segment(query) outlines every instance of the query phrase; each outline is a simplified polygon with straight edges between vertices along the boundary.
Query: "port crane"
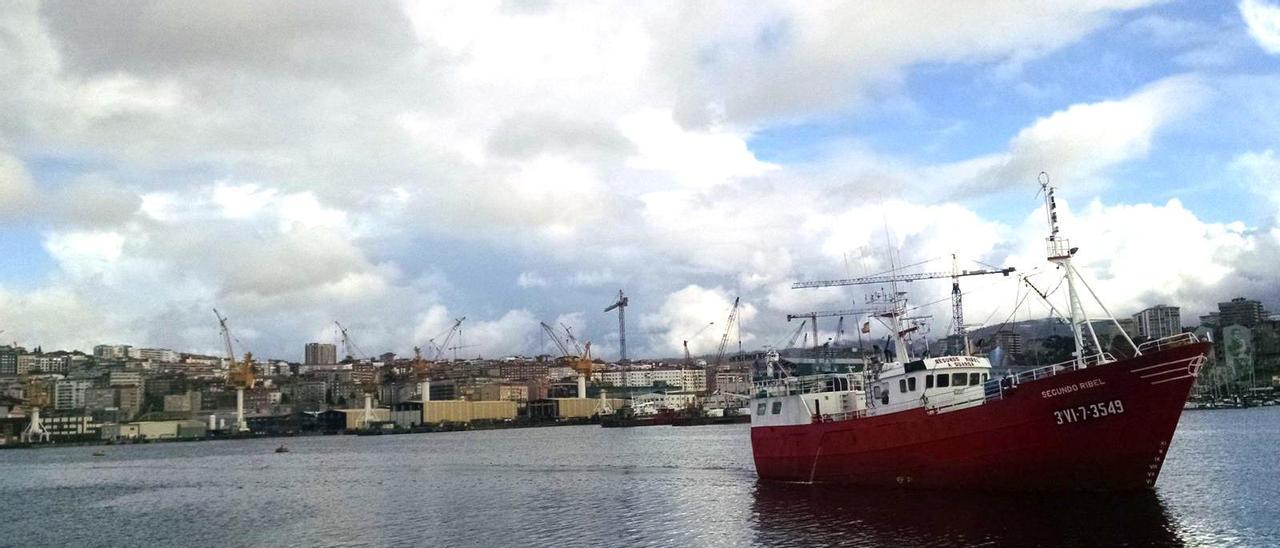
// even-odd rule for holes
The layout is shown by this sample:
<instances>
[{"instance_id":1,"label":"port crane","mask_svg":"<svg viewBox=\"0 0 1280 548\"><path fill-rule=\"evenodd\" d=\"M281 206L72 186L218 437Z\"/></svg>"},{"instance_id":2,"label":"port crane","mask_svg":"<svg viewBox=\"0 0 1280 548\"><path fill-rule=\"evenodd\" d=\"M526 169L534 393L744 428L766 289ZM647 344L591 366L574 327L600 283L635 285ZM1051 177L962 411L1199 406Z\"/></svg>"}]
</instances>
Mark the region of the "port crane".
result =
<instances>
[{"instance_id":1,"label":"port crane","mask_svg":"<svg viewBox=\"0 0 1280 548\"><path fill-rule=\"evenodd\" d=\"M586 398L586 383L592 369L589 354L590 343L587 343L586 353L582 352L580 346L577 354L572 353L550 325L544 322L539 322L542 328L552 340L570 366L577 374L577 398ZM578 342L570 336L576 346Z\"/></svg>"},{"instance_id":2,"label":"port crane","mask_svg":"<svg viewBox=\"0 0 1280 548\"><path fill-rule=\"evenodd\" d=\"M51 435L45 427L40 416L40 409L49 405L49 395L42 382L28 375L23 393L29 409L29 422L20 435L20 441L24 443L43 442L49 442Z\"/></svg>"},{"instance_id":3,"label":"port crane","mask_svg":"<svg viewBox=\"0 0 1280 548\"><path fill-rule=\"evenodd\" d=\"M574 335L570 326L562 323L561 325L565 332L568 340L576 350L576 355L579 356L575 369L584 375L589 377L592 372L592 363L590 353L591 343L588 341L584 343L579 341Z\"/></svg>"},{"instance_id":4,"label":"port crane","mask_svg":"<svg viewBox=\"0 0 1280 548\"><path fill-rule=\"evenodd\" d=\"M735 299L726 322L726 327L718 347L713 364L715 366L719 366L723 361L730 336L738 320L740 301L740 297L735 297Z\"/></svg>"},{"instance_id":5,"label":"port crane","mask_svg":"<svg viewBox=\"0 0 1280 548\"><path fill-rule=\"evenodd\" d=\"M841 326L845 316L859 316L878 312L872 309L845 309L847 310L817 311L787 315L788 322L797 319L805 318L811 324L812 334L813 348L816 349L818 345L818 323L816 319L826 317L840 317L839 321ZM792 339L792 345L795 339L795 335ZM802 322L801 329L803 329L804 322ZM801 330L797 330L797 335L800 331ZM790 348L791 344L787 346Z\"/></svg>"},{"instance_id":6,"label":"port crane","mask_svg":"<svg viewBox=\"0 0 1280 548\"><path fill-rule=\"evenodd\" d=\"M583 348L573 333L571 327L563 323L560 324L566 335L566 340L573 345L577 355L581 355L583 352Z\"/></svg>"},{"instance_id":7,"label":"port crane","mask_svg":"<svg viewBox=\"0 0 1280 548\"><path fill-rule=\"evenodd\" d=\"M902 274L893 273L843 279L795 282L791 288L796 289L830 287L920 281L919 280L950 278L952 282L952 291L951 296L953 312L953 327L954 333L963 345L962 353L966 355L970 352L967 332L963 317L962 293L959 278L971 276L998 274L1006 276L1016 271L1014 267L987 269L965 270L960 269L955 255L952 254L952 271ZM809 315L796 315L803 318ZM815 329L815 347L816 345L816 327Z\"/></svg>"},{"instance_id":8,"label":"port crane","mask_svg":"<svg viewBox=\"0 0 1280 548\"><path fill-rule=\"evenodd\" d=\"M740 303L740 297L735 297L725 325L725 330L722 336L713 361L707 368L707 391L713 394L716 390L716 377L720 369L723 362L728 344L729 338L737 324L738 320Z\"/></svg>"},{"instance_id":9,"label":"port crane","mask_svg":"<svg viewBox=\"0 0 1280 548\"><path fill-rule=\"evenodd\" d=\"M446 349L453 352L453 360L456 361L458 360L458 355L457 351L461 349L471 348L481 346L477 344L457 344Z\"/></svg>"},{"instance_id":10,"label":"port crane","mask_svg":"<svg viewBox=\"0 0 1280 548\"><path fill-rule=\"evenodd\" d=\"M805 319L801 323L787 340L786 345L782 348L789 349L794 347L801 336L809 320Z\"/></svg>"},{"instance_id":11,"label":"port crane","mask_svg":"<svg viewBox=\"0 0 1280 548\"><path fill-rule=\"evenodd\" d=\"M615 309L618 309L619 336L620 363L624 364L628 361L626 351L625 324L625 309L629 304L629 298L625 296L621 288L618 292L618 299L612 304L603 310L607 313Z\"/></svg>"},{"instance_id":12,"label":"port crane","mask_svg":"<svg viewBox=\"0 0 1280 548\"><path fill-rule=\"evenodd\" d=\"M364 378L361 383L364 399L364 407L360 423L363 428L369 428L376 419L373 410L372 401L373 395L377 392L380 385L380 372L375 369L370 376ZM368 357L364 353L355 343L347 328L335 320L334 323L340 331L346 357L357 362L365 361Z\"/></svg>"},{"instance_id":13,"label":"port crane","mask_svg":"<svg viewBox=\"0 0 1280 548\"><path fill-rule=\"evenodd\" d=\"M365 359L367 357L354 342L347 328L337 321L334 321L334 323L340 331L345 357L357 361Z\"/></svg>"},{"instance_id":14,"label":"port crane","mask_svg":"<svg viewBox=\"0 0 1280 548\"><path fill-rule=\"evenodd\" d=\"M544 322L540 322L540 325L544 332L547 334L564 357L569 357L571 353L550 325Z\"/></svg>"},{"instance_id":15,"label":"port crane","mask_svg":"<svg viewBox=\"0 0 1280 548\"><path fill-rule=\"evenodd\" d=\"M692 366L693 364L693 360L688 345L688 339L682 340L686 364ZM709 328L714 325L715 321L708 323L696 332L691 338L696 338Z\"/></svg>"},{"instance_id":16,"label":"port crane","mask_svg":"<svg viewBox=\"0 0 1280 548\"><path fill-rule=\"evenodd\" d=\"M450 343L455 336L459 331L462 323L467 318L465 316L455 319L455 322L447 332L437 336L428 340L434 351L434 361L439 361L444 359ZM436 343L436 338L445 337L441 343Z\"/></svg>"},{"instance_id":17,"label":"port crane","mask_svg":"<svg viewBox=\"0 0 1280 548\"><path fill-rule=\"evenodd\" d=\"M236 413L236 421L234 428L236 432L249 432L244 412L244 391L254 386L256 381L252 353L246 352L242 361L236 361L228 321L216 308L213 310L219 322L220 332L229 364L227 380L229 386L235 388L237 396Z\"/></svg>"}]
</instances>

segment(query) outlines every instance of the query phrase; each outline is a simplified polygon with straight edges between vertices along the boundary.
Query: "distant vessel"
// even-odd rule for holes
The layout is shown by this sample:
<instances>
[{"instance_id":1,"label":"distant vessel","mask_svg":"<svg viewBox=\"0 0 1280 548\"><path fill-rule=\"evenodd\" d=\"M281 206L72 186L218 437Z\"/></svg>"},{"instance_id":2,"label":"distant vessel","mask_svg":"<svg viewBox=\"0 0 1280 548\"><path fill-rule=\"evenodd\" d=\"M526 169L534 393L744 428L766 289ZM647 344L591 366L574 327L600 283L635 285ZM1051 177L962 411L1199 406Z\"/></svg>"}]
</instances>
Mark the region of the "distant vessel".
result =
<instances>
[{"instance_id":1,"label":"distant vessel","mask_svg":"<svg viewBox=\"0 0 1280 548\"><path fill-rule=\"evenodd\" d=\"M289 450L286 446L282 445L281 445L275 449L275 453L285 453L289 452Z\"/></svg>"},{"instance_id":2,"label":"distant vessel","mask_svg":"<svg viewBox=\"0 0 1280 548\"><path fill-rule=\"evenodd\" d=\"M1045 207L1050 226L1048 260L1062 268L1068 293L1067 311L1077 350L1070 361L994 379L987 358L963 355L912 359L900 320L907 309L895 287L889 305L877 316L888 325L895 339L896 358L859 372L765 379L754 384L751 437L756 470L762 480L889 487L1007 490L1145 490L1154 486L1188 395L1212 344L1188 332L1136 345L1126 336L1125 356L1116 357L1100 342L1082 302L1079 284L1097 299L1070 263L1077 250L1059 237L1053 189L1044 178Z\"/></svg>"}]
</instances>

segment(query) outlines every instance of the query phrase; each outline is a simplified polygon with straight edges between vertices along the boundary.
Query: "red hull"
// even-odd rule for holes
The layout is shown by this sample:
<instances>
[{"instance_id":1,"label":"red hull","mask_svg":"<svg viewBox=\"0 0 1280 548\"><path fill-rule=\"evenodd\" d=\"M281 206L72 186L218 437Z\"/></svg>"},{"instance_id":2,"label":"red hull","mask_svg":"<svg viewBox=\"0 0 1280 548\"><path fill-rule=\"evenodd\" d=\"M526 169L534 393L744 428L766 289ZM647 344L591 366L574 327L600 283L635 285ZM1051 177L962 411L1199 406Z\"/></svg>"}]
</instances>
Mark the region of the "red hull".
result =
<instances>
[{"instance_id":1,"label":"red hull","mask_svg":"<svg viewBox=\"0 0 1280 548\"><path fill-rule=\"evenodd\" d=\"M1095 490L1118 491L1150 489L1154 484L1194 379L1191 362L1208 351L1209 343L1194 343L1020 384L1001 399L954 412L929 414L923 408L880 416L793 426L759 427L752 428L753 453L759 477L764 480L872 486L908 486L917 488L1015 490ZM1101 416L1095 416L1095 404L1105 405ZM1116 412L1115 400L1124 410Z\"/></svg>"}]
</instances>

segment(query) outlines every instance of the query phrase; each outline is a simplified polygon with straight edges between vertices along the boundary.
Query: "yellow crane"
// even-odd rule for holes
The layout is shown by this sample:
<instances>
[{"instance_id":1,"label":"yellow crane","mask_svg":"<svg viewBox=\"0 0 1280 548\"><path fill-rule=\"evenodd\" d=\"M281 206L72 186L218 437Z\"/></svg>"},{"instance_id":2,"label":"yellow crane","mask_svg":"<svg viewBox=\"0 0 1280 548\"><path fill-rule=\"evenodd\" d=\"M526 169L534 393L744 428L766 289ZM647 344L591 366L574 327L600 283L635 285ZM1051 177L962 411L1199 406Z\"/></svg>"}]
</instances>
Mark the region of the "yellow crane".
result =
<instances>
[{"instance_id":1,"label":"yellow crane","mask_svg":"<svg viewBox=\"0 0 1280 548\"><path fill-rule=\"evenodd\" d=\"M568 327L564 326L569 341L578 351L577 353L571 352L552 327L544 322L540 322L541 326L555 344L570 367L578 374L577 385L577 397L586 398L586 382L592 374L593 364L590 354L590 341L581 346Z\"/></svg>"},{"instance_id":2,"label":"yellow crane","mask_svg":"<svg viewBox=\"0 0 1280 548\"><path fill-rule=\"evenodd\" d=\"M23 443L44 442L50 442L50 435L43 425L39 414L40 408L49 406L49 397L41 381L33 377L28 377L24 390L24 395L29 409L30 419L27 426L20 435L20 439Z\"/></svg>"},{"instance_id":3,"label":"yellow crane","mask_svg":"<svg viewBox=\"0 0 1280 548\"><path fill-rule=\"evenodd\" d=\"M236 362L227 318L214 309L215 315L218 318L226 354L230 364L227 377L228 386L235 389L237 394L236 415L236 423L234 427L236 432L248 432L249 430L244 414L244 391L253 387L256 381L252 353L246 351L243 361Z\"/></svg>"}]
</instances>

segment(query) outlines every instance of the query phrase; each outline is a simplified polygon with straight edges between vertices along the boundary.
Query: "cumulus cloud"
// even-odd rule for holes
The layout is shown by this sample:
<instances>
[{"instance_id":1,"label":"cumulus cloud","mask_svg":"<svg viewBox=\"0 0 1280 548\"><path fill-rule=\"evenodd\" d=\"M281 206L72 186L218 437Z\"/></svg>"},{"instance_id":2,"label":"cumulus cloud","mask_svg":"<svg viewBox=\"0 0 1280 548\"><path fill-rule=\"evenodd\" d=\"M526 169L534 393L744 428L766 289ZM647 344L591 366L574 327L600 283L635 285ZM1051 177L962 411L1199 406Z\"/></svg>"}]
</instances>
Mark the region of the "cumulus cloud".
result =
<instances>
[{"instance_id":1,"label":"cumulus cloud","mask_svg":"<svg viewBox=\"0 0 1280 548\"><path fill-rule=\"evenodd\" d=\"M28 206L34 194L34 187L30 175L20 161L0 151L0 221L10 216L15 216Z\"/></svg>"},{"instance_id":2,"label":"cumulus cloud","mask_svg":"<svg viewBox=\"0 0 1280 548\"><path fill-rule=\"evenodd\" d=\"M1280 208L1280 159L1272 149L1259 152L1248 152L1240 154L1231 163L1232 170L1240 176L1246 188L1255 194L1266 197L1276 206ZM1280 209L1276 214L1280 218Z\"/></svg>"},{"instance_id":3,"label":"cumulus cloud","mask_svg":"<svg viewBox=\"0 0 1280 548\"><path fill-rule=\"evenodd\" d=\"M516 281L517 285L523 288L546 287L551 283L546 278L536 272L521 272Z\"/></svg>"},{"instance_id":4,"label":"cumulus cloud","mask_svg":"<svg viewBox=\"0 0 1280 548\"><path fill-rule=\"evenodd\" d=\"M726 323L736 297L721 287L707 288L696 285L690 285L667 295L655 313L643 316L640 323L648 333L648 347L651 351L670 356L677 356L683 353L683 341L688 341L690 353L696 355L714 355L718 350L720 341L729 327ZM741 303L738 312L738 324L729 335L730 345L727 352L736 352L739 339L749 349L756 339L750 326L757 313L756 307L750 303Z\"/></svg>"},{"instance_id":5,"label":"cumulus cloud","mask_svg":"<svg viewBox=\"0 0 1280 548\"><path fill-rule=\"evenodd\" d=\"M1249 33L1263 50L1272 54L1280 55L1280 7L1258 0L1242 0L1239 4L1239 10L1247 26Z\"/></svg>"},{"instance_id":6,"label":"cumulus cloud","mask_svg":"<svg viewBox=\"0 0 1280 548\"><path fill-rule=\"evenodd\" d=\"M1240 277L1240 265L1249 255L1259 251L1256 237L1242 223L1217 223L1204 221L1185 207L1181 201L1175 199L1163 204L1104 204L1094 199L1081 210L1072 209L1065 199L1060 201L1059 214L1066 236L1081 249L1074 264L1082 271L1115 313L1131 313L1157 303L1172 303L1193 311L1202 312L1212 309L1221 296L1207 289L1216 287L1245 289L1248 281ZM1020 249L1009 259L1019 264L1043 265L1044 247L1042 238L1024 238ZM1046 230L1042 211L1029 216L1021 231L1030 235L1042 236Z\"/></svg>"},{"instance_id":7,"label":"cumulus cloud","mask_svg":"<svg viewBox=\"0 0 1280 548\"><path fill-rule=\"evenodd\" d=\"M1146 1L1117 1L1080 5L995 2L978 5L924 3L884 5L866 3L850 6L820 3L776 3L744 11L731 4L685 5L667 15L672 37L662 43L662 56L675 65L671 73L681 78L677 115L684 125L700 125L719 119L746 125L769 119L800 118L874 97L900 84L904 68L927 62L984 62L1032 59L1070 43L1105 24L1112 14L1149 5ZM1055 32L1040 32L1048 24Z\"/></svg>"},{"instance_id":8,"label":"cumulus cloud","mask_svg":"<svg viewBox=\"0 0 1280 548\"><path fill-rule=\"evenodd\" d=\"M1209 91L1197 77L1184 75L1167 78L1153 83L1124 99L1074 105L1039 119L1013 137L1008 153L981 160L987 165L972 175L970 191L991 191L1007 185L1035 180L1038 173L1044 171L1054 174L1070 174L1072 191L1098 186L1109 169L1125 161L1145 156L1150 149L1156 131L1197 108Z\"/></svg>"},{"instance_id":9,"label":"cumulus cloud","mask_svg":"<svg viewBox=\"0 0 1280 548\"><path fill-rule=\"evenodd\" d=\"M0 13L0 218L33 226L53 267L37 279L0 282L0 321L26 338L82 347L109 341L217 350L210 306L227 312L245 345L260 353L296 356L305 341L332 337L332 320L347 324L362 346L407 353L466 317L461 355L534 351L540 317L568 323L602 355L617 352L613 318L598 311L620 287L632 296L639 327L630 352L677 354L686 338L699 354L718 343L718 329L698 330L725 317L733 296L744 296L744 339L758 345L789 329L781 318L790 312L851 305L861 296L853 290L793 291L792 280L874 273L888 266L882 255L857 251L882 244L886 225L907 263L956 254L994 264L1029 257L1021 228L958 200L1052 171L1082 197L1104 187L1110 173L1152 152L1162 131L1197 108L1210 92L1197 76L1165 77L1132 91L1065 102L1001 127L1008 145L931 160L882 150L857 138L813 152L819 160L799 164L769 159L751 147L765 129L852 112L877 101L906 103L911 72L922 66L998 67L1003 79L1151 2L1132 0L1069 4L897 5L768 2L747 11L728 3L513 4L502 2L371 4L226 2L190 5L163 2L3 4ZM1178 237L1203 239L1194 256L1219 268L1179 265L1158 273L1155 298L1190 298L1197 286L1246 287L1267 247L1249 227L1204 222L1179 201L1149 206L1100 202L1084 222L1107 227L1115 215L1178 225ZM1141 228L1116 226L1103 235L1111 252L1158 260L1138 247ZM1270 152L1238 157L1239 170L1266 185ZM1104 277L1129 279L1140 274L1140 261L1095 266ZM920 285L919 303L945 298L946 288ZM975 280L967 288L996 291L997 283ZM564 296L537 303L528 296L553 293ZM994 313L975 304L975 317Z\"/></svg>"}]
</instances>

